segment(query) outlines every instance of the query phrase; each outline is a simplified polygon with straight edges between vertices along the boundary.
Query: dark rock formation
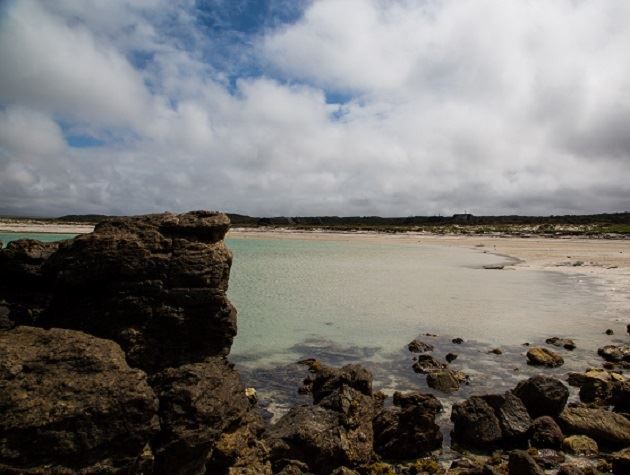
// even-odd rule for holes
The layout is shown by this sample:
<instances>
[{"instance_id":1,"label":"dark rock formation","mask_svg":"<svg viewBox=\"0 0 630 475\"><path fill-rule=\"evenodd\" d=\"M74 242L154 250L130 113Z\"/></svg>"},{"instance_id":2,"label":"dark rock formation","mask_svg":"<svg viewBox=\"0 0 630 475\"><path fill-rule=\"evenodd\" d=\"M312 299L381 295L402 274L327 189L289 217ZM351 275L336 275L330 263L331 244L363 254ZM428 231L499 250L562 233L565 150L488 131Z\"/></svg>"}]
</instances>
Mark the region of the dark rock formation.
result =
<instances>
[{"instance_id":1,"label":"dark rock formation","mask_svg":"<svg viewBox=\"0 0 630 475\"><path fill-rule=\"evenodd\" d=\"M526 451L520 450L515 450L509 453L509 458L508 471L510 475L544 475L544 471L542 469L531 456Z\"/></svg>"},{"instance_id":2,"label":"dark rock formation","mask_svg":"<svg viewBox=\"0 0 630 475\"><path fill-rule=\"evenodd\" d=\"M431 345L416 339L415 339L409 343L408 346L409 351L415 353L421 353L433 351L434 347Z\"/></svg>"},{"instance_id":3,"label":"dark rock formation","mask_svg":"<svg viewBox=\"0 0 630 475\"><path fill-rule=\"evenodd\" d=\"M548 416L541 416L533 421L531 426L529 439L532 446L538 448L546 448L557 449L561 448L564 438L562 431L554 419Z\"/></svg>"},{"instance_id":4,"label":"dark rock formation","mask_svg":"<svg viewBox=\"0 0 630 475\"><path fill-rule=\"evenodd\" d=\"M625 448L612 454L612 467L614 475L625 475L630 473L630 447Z\"/></svg>"},{"instance_id":5,"label":"dark rock formation","mask_svg":"<svg viewBox=\"0 0 630 475\"><path fill-rule=\"evenodd\" d=\"M454 426L452 435L453 439L462 444L467 446L485 449L490 448L498 444L502 437L502 433L500 422L493 409L482 397L477 396L473 396L462 402L453 405L451 416Z\"/></svg>"},{"instance_id":6,"label":"dark rock formation","mask_svg":"<svg viewBox=\"0 0 630 475\"><path fill-rule=\"evenodd\" d=\"M452 343L457 344L461 344L465 341L462 338L458 337L453 339L452 338Z\"/></svg>"},{"instance_id":7,"label":"dark rock formation","mask_svg":"<svg viewBox=\"0 0 630 475\"><path fill-rule=\"evenodd\" d=\"M61 473L133 473L150 472L154 460L148 444L159 428L157 415L158 403L142 371L128 368L124 354L116 343L71 330L19 327L13 330L0 332L0 472Z\"/></svg>"},{"instance_id":8,"label":"dark rock formation","mask_svg":"<svg viewBox=\"0 0 630 475\"><path fill-rule=\"evenodd\" d=\"M439 427L435 422L436 415L442 410L442 406L438 399L432 395L415 392L404 394L398 392L394 393L394 407L381 410L374 419L374 448L377 453L386 459L410 459L419 457L429 451L440 448L442 444L442 434Z\"/></svg>"},{"instance_id":9,"label":"dark rock formation","mask_svg":"<svg viewBox=\"0 0 630 475\"><path fill-rule=\"evenodd\" d=\"M524 403L531 417L535 418L546 415L554 417L558 415L563 409L568 399L569 393L568 388L560 381L554 378L538 375L523 381L519 382L513 391L516 396Z\"/></svg>"},{"instance_id":10,"label":"dark rock formation","mask_svg":"<svg viewBox=\"0 0 630 475\"><path fill-rule=\"evenodd\" d=\"M572 339L565 338L553 337L546 340L546 343L549 344L569 350L573 350L577 347Z\"/></svg>"},{"instance_id":11,"label":"dark rock formation","mask_svg":"<svg viewBox=\"0 0 630 475\"><path fill-rule=\"evenodd\" d=\"M520 439L524 438L528 431L532 422L525 406L520 399L510 392L503 394L489 395L481 396L493 409L499 421L502 432L502 437L510 442L516 442Z\"/></svg>"},{"instance_id":12,"label":"dark rock formation","mask_svg":"<svg viewBox=\"0 0 630 475\"><path fill-rule=\"evenodd\" d=\"M270 469L259 461L266 455L257 440L262 430L262 420L252 409L251 403L246 395L238 373L221 357L212 357L203 362L185 365L177 368L169 368L151 377L151 383L160 401L159 411L161 430L153 445L156 459L156 474L183 474L204 473L212 467L211 473L221 473L230 467L260 464L258 474ZM231 455L226 453L225 445L220 442L230 437L233 444L238 444L239 438L243 439L240 447L235 447ZM248 449L253 449L253 453L247 458Z\"/></svg>"},{"instance_id":13,"label":"dark rock formation","mask_svg":"<svg viewBox=\"0 0 630 475\"><path fill-rule=\"evenodd\" d=\"M7 299L5 304L8 311L5 315L6 321L12 323L3 325L7 328L17 325L32 325L37 324L41 314L48 306L50 299L51 278L44 273L43 266L46 261L59 248L60 242L45 243L28 239L11 241L6 248L0 250L0 297Z\"/></svg>"},{"instance_id":14,"label":"dark rock formation","mask_svg":"<svg viewBox=\"0 0 630 475\"><path fill-rule=\"evenodd\" d=\"M455 360L457 359L458 355L453 353L447 353L445 357L446 361L450 364L451 363Z\"/></svg>"},{"instance_id":15,"label":"dark rock formation","mask_svg":"<svg viewBox=\"0 0 630 475\"><path fill-rule=\"evenodd\" d=\"M613 388L617 382L623 384L624 379L621 374L600 369L589 369L583 373L569 373L569 384L580 388L580 400L585 403L593 403L601 405L608 405L612 404L613 394Z\"/></svg>"},{"instance_id":16,"label":"dark rock formation","mask_svg":"<svg viewBox=\"0 0 630 475\"><path fill-rule=\"evenodd\" d=\"M586 435L594 439L599 443L610 444L624 446L630 445L630 421L621 415L613 412L602 409L595 409L583 407L567 407L560 415L559 420L561 425L565 431L570 434L581 434Z\"/></svg>"},{"instance_id":17,"label":"dark rock formation","mask_svg":"<svg viewBox=\"0 0 630 475\"><path fill-rule=\"evenodd\" d=\"M311 369L315 374L312 385L312 392L315 405L294 407L265 433L265 440L269 448L274 470L279 471L284 469L286 460L298 460L306 464L310 471L317 473L330 473L333 469L343 466L351 468L368 463L371 459L373 443L373 433L372 420L375 414L377 404L371 389L372 375L358 365L348 365L340 369L329 368L319 364L312 364Z\"/></svg>"},{"instance_id":18,"label":"dark rock formation","mask_svg":"<svg viewBox=\"0 0 630 475\"><path fill-rule=\"evenodd\" d=\"M417 356L417 361L413 365L413 369L416 373L425 374L429 373L434 371L443 369L447 367L446 363L441 362L436 359L430 355L426 354L421 354Z\"/></svg>"},{"instance_id":19,"label":"dark rock formation","mask_svg":"<svg viewBox=\"0 0 630 475\"><path fill-rule=\"evenodd\" d=\"M208 356L228 354L236 329L236 312L226 297L232 254L222 241L230 222L224 214L200 211L177 215L169 213L116 219L98 224L93 232L63 243L44 265L44 269L53 279L53 299L43 318L43 325L79 329L98 336L112 339L121 345L131 365L152 372L168 367L199 361Z\"/></svg>"},{"instance_id":20,"label":"dark rock formation","mask_svg":"<svg viewBox=\"0 0 630 475\"><path fill-rule=\"evenodd\" d=\"M527 351L528 364L536 366L558 367L564 364L564 361L562 357L556 353L546 348L540 347L534 347Z\"/></svg>"},{"instance_id":21,"label":"dark rock formation","mask_svg":"<svg viewBox=\"0 0 630 475\"><path fill-rule=\"evenodd\" d=\"M623 412L630 413L630 380L626 380L622 381L617 381L613 383L612 388L612 394L611 401L614 406L615 411L619 412Z\"/></svg>"},{"instance_id":22,"label":"dark rock formation","mask_svg":"<svg viewBox=\"0 0 630 475\"><path fill-rule=\"evenodd\" d=\"M624 345L607 345L603 347L598 349L598 354L607 361L615 363L624 362L630 362L630 346Z\"/></svg>"},{"instance_id":23,"label":"dark rock formation","mask_svg":"<svg viewBox=\"0 0 630 475\"><path fill-rule=\"evenodd\" d=\"M465 374L447 369L441 370L433 371L427 374L427 378L426 380L429 387L448 394L459 390L460 386L460 381L465 379Z\"/></svg>"}]
</instances>

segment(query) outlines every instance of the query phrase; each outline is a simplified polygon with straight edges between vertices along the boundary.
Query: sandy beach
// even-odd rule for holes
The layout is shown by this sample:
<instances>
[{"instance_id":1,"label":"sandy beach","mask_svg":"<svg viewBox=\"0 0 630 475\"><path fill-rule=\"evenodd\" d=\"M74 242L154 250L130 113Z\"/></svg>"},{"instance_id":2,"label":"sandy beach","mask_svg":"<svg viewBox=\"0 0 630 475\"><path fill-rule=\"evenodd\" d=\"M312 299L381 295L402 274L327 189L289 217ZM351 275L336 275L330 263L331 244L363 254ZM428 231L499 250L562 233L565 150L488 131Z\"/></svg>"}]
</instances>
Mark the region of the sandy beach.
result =
<instances>
[{"instance_id":1,"label":"sandy beach","mask_svg":"<svg viewBox=\"0 0 630 475\"><path fill-rule=\"evenodd\" d=\"M92 232L94 228L94 225L76 223L62 224L49 224L34 220L0 220L0 232L34 233L70 234L83 234Z\"/></svg>"},{"instance_id":2,"label":"sandy beach","mask_svg":"<svg viewBox=\"0 0 630 475\"><path fill-rule=\"evenodd\" d=\"M527 238L498 235L489 236L467 235L440 235L421 233L384 234L369 232L351 232L341 233L318 231L308 231L302 232L288 229L260 230L262 229L234 228L228 233L228 238L263 239L295 239L318 240L358 241L418 245L428 245L467 248L484 253L490 253L507 257L506 267L499 272L514 271L545 271L577 276L582 276L593 284L594 291L605 298L606 304L604 316L615 330L623 333L627 322L630 321L630 239L600 239L571 237L553 238L531 237Z\"/></svg>"}]
</instances>

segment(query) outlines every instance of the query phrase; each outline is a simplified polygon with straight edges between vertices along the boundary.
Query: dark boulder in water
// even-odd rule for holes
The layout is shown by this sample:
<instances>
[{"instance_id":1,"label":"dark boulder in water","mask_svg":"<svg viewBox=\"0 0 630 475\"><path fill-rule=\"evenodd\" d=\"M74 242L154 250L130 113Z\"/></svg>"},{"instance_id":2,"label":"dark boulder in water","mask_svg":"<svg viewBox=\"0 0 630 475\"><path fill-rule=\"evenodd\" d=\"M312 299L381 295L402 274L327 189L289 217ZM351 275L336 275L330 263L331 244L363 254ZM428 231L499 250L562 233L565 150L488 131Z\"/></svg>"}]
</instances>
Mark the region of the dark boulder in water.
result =
<instances>
[{"instance_id":1,"label":"dark boulder in water","mask_svg":"<svg viewBox=\"0 0 630 475\"><path fill-rule=\"evenodd\" d=\"M531 417L535 418L546 415L554 417L558 415L563 409L569 397L569 390L562 382L555 378L540 375L535 376L523 381L519 382L513 391L516 396L524 403Z\"/></svg>"},{"instance_id":2,"label":"dark boulder in water","mask_svg":"<svg viewBox=\"0 0 630 475\"><path fill-rule=\"evenodd\" d=\"M536 366L558 367L564 364L564 359L558 354L546 348L539 347L535 347L528 350L527 354L528 364Z\"/></svg>"},{"instance_id":3,"label":"dark boulder in water","mask_svg":"<svg viewBox=\"0 0 630 475\"><path fill-rule=\"evenodd\" d=\"M607 361L615 363L624 362L630 362L630 346L626 345L607 345L603 347L598 349L598 354Z\"/></svg>"},{"instance_id":4,"label":"dark boulder in water","mask_svg":"<svg viewBox=\"0 0 630 475\"><path fill-rule=\"evenodd\" d=\"M497 418L493 409L482 397L476 396L472 396L465 401L453 405L451 416L451 420L454 424L454 428L452 434L453 439L464 445L476 448L487 449L494 447L499 443L502 437L502 432L499 419Z\"/></svg>"},{"instance_id":5,"label":"dark boulder in water","mask_svg":"<svg viewBox=\"0 0 630 475\"><path fill-rule=\"evenodd\" d=\"M425 354L421 354L417 356L417 361L412 365L413 369L416 373L425 374L438 370L446 369L447 364L440 361L430 355Z\"/></svg>"},{"instance_id":6,"label":"dark boulder in water","mask_svg":"<svg viewBox=\"0 0 630 475\"><path fill-rule=\"evenodd\" d=\"M546 343L569 350L574 350L576 347L575 342L571 339L565 338L553 337L546 340Z\"/></svg>"},{"instance_id":7,"label":"dark boulder in water","mask_svg":"<svg viewBox=\"0 0 630 475\"><path fill-rule=\"evenodd\" d=\"M433 351L434 347L431 345L416 339L413 340L413 341L408 344L408 349L410 352L417 353L421 353Z\"/></svg>"},{"instance_id":8,"label":"dark boulder in water","mask_svg":"<svg viewBox=\"0 0 630 475\"><path fill-rule=\"evenodd\" d=\"M151 473L153 458L149 443L159 430L157 414L158 402L142 371L128 367L123 352L116 343L71 330L19 327L13 330L0 332L0 473Z\"/></svg>"}]
</instances>

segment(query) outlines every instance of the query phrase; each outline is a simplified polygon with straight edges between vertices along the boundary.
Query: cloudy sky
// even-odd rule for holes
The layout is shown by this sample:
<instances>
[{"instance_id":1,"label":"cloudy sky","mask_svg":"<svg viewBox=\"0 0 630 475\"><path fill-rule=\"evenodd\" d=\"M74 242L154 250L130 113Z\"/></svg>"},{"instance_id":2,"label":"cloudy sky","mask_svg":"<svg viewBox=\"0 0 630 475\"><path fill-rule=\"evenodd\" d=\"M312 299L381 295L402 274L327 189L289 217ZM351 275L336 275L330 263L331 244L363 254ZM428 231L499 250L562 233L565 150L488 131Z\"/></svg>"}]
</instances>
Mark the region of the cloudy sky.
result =
<instances>
[{"instance_id":1,"label":"cloudy sky","mask_svg":"<svg viewBox=\"0 0 630 475\"><path fill-rule=\"evenodd\" d=\"M122 214L211 208L254 215L428 215L469 211L478 214L563 214L630 210L630 1L624 0L143 0L0 0L0 214L57 215L72 213Z\"/></svg>"}]
</instances>

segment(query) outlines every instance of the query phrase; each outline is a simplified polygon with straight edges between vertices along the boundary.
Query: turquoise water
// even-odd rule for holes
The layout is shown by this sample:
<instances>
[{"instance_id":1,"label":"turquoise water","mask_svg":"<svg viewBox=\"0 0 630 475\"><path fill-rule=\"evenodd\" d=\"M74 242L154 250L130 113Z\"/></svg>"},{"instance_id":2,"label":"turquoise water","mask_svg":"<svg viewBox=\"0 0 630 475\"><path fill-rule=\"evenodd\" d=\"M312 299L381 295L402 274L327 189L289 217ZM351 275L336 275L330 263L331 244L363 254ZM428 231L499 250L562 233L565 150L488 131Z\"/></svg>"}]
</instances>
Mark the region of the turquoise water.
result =
<instances>
[{"instance_id":1,"label":"turquoise water","mask_svg":"<svg viewBox=\"0 0 630 475\"><path fill-rule=\"evenodd\" d=\"M33 239L38 240L44 242L51 242L63 240L70 239L76 236L76 234L72 234L42 233L16 233L18 232L4 233L0 232L0 241L6 246L9 242L20 239Z\"/></svg>"},{"instance_id":2,"label":"turquoise water","mask_svg":"<svg viewBox=\"0 0 630 475\"><path fill-rule=\"evenodd\" d=\"M295 240L229 239L228 244L234 253L229 295L238 310L238 334L231 353L243 361L257 364L289 362L304 354L309 345L316 347L324 342L331 346L351 347L364 358L377 360L403 348L413 338L423 333L457 336L492 345L516 345L555 335L570 335L577 338L602 324L594 317L602 305L588 290L588 282L548 272L482 269L483 265L506 262L506 258L471 249L439 247L416 243L408 244Z\"/></svg>"}]
</instances>

